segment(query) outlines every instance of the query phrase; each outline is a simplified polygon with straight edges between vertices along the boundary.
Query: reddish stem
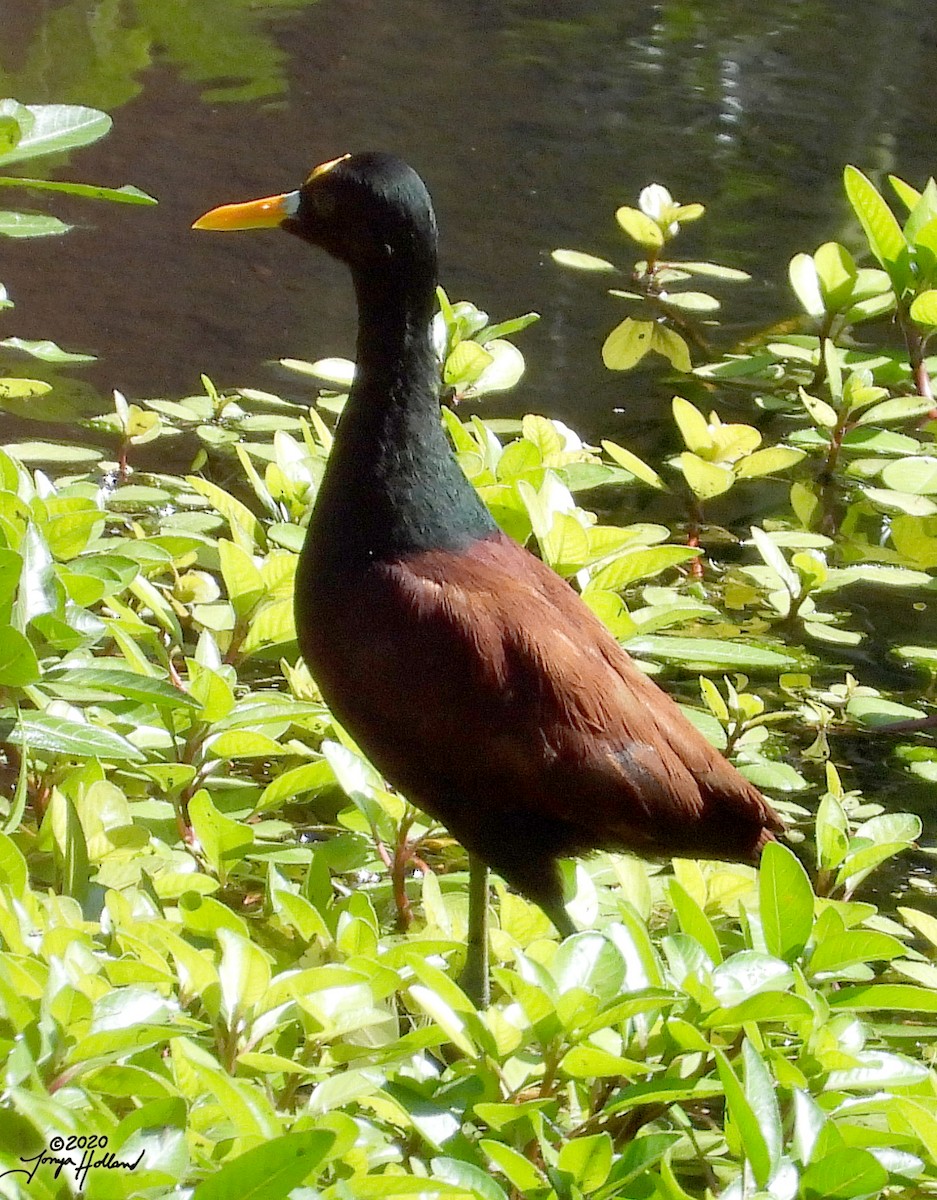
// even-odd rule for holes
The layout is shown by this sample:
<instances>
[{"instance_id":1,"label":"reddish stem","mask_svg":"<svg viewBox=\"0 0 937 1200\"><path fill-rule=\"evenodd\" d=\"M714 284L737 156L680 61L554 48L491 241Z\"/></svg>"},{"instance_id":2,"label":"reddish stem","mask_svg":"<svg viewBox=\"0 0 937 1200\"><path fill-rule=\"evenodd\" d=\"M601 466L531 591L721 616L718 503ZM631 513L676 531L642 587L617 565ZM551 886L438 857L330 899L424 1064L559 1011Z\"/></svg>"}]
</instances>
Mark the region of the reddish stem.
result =
<instances>
[{"instance_id":1,"label":"reddish stem","mask_svg":"<svg viewBox=\"0 0 937 1200\"><path fill-rule=\"evenodd\" d=\"M702 522L702 511L700 503L695 494L691 494L689 506L689 516L686 541L689 548L700 549L700 529ZM688 575L696 582L702 581L705 573L701 556L697 555L690 562L688 566Z\"/></svg>"},{"instance_id":2,"label":"reddish stem","mask_svg":"<svg viewBox=\"0 0 937 1200\"><path fill-rule=\"evenodd\" d=\"M899 311L899 319L905 340L911 370L917 393L934 403L934 396L930 378L925 362L926 339L913 325L906 311ZM933 406L925 419L932 420L937 419L937 406Z\"/></svg>"},{"instance_id":3,"label":"reddish stem","mask_svg":"<svg viewBox=\"0 0 937 1200\"><path fill-rule=\"evenodd\" d=\"M413 815L405 815L400 824L391 870L394 900L397 913L397 927L402 932L406 932L412 922L412 908L406 890L406 869L413 853L413 848L408 841L408 834L413 822Z\"/></svg>"}]
</instances>

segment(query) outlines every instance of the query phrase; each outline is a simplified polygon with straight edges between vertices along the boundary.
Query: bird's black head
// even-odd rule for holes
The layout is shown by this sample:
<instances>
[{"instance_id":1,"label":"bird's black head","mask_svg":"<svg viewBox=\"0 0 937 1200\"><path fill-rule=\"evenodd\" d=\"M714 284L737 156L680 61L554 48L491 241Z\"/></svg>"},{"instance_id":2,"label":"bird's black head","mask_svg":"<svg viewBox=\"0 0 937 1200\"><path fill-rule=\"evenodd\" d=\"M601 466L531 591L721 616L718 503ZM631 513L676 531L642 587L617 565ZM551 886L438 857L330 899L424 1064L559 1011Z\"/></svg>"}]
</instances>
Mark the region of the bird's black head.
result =
<instances>
[{"instance_id":1,"label":"bird's black head","mask_svg":"<svg viewBox=\"0 0 937 1200\"><path fill-rule=\"evenodd\" d=\"M194 228L228 230L278 226L314 245L319 246L349 266L354 273L397 268L435 271L436 225L431 201L423 182L412 168L395 156L379 152L366 152L333 159L315 168L297 191L211 210L195 222Z\"/></svg>"}]
</instances>

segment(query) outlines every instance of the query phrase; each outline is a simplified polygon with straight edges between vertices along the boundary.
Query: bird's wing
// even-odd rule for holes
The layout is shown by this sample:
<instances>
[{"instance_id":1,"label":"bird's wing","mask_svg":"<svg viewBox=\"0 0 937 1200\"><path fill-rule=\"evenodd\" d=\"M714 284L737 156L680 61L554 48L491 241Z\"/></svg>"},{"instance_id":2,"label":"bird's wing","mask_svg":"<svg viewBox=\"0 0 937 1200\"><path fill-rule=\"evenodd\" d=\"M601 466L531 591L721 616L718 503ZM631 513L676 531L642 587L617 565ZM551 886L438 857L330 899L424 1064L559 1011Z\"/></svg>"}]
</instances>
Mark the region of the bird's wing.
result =
<instances>
[{"instance_id":1,"label":"bird's wing","mask_svg":"<svg viewBox=\"0 0 937 1200\"><path fill-rule=\"evenodd\" d=\"M377 766L433 810L432 797L449 795L527 807L545 818L583 826L582 845L630 846L638 850L746 858L755 853L762 828L780 829L780 823L757 791L692 727L670 698L645 676L569 586L539 560L504 535L477 541L463 552L431 551L377 567L360 597L361 631L356 637L358 690L352 727Z\"/></svg>"}]
</instances>

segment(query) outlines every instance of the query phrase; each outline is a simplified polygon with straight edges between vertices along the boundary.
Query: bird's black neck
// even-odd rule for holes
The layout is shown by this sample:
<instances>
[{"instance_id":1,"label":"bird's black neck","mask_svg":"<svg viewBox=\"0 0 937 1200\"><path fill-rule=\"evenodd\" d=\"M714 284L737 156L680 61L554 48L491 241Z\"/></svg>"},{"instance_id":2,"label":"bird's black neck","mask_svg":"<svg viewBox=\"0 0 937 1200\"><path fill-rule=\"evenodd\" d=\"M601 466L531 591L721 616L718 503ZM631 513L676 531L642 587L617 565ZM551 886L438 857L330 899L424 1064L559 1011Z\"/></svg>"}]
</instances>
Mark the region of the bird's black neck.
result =
<instances>
[{"instance_id":1,"label":"bird's black neck","mask_svg":"<svg viewBox=\"0 0 937 1200\"><path fill-rule=\"evenodd\" d=\"M403 267L389 267L378 272L353 272L359 312L356 375L335 439L310 525L305 558L310 570L348 569L374 561L385 561L432 549L460 549L495 530L494 523L453 456L441 425L439 406L439 365L429 337L436 277L434 263L411 263Z\"/></svg>"}]
</instances>

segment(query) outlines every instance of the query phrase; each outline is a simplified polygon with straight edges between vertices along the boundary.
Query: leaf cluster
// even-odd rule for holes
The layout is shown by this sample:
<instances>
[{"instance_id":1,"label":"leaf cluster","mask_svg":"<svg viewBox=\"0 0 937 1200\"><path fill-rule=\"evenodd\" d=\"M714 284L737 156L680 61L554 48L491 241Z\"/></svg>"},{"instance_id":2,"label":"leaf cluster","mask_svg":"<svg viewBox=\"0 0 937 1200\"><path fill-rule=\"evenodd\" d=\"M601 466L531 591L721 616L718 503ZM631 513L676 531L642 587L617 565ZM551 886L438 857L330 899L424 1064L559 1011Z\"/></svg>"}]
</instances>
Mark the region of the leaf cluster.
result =
<instances>
[{"instance_id":1,"label":"leaf cluster","mask_svg":"<svg viewBox=\"0 0 937 1200\"><path fill-rule=\"evenodd\" d=\"M296 562L353 364L302 364L331 387L315 401L213 386L184 399L114 399L113 411L81 414L82 447L47 439L9 443L0 455L0 1055L5 1093L0 1170L12 1170L55 1135L96 1136L135 1170L88 1172L88 1197L251 1196L261 1200L416 1196L508 1200L873 1197L932 1195L937 1185L937 931L919 817L891 802L937 781L937 752L910 734L875 743L876 774L864 771L853 748L895 719L925 720L937 649L896 632L934 588L930 501L932 422L920 426L908 353L841 346L843 325L746 348L697 369L690 381L710 392L709 413L682 397L672 407L682 451L653 467L611 440L594 447L559 420L462 417L452 405L516 378L519 352L507 341L529 318L502 323L442 295L436 325L446 428L459 461L500 524L563 575L647 669L665 675L691 718L791 820L790 846L768 845L760 869L601 854L568 870L569 912L585 930L560 944L543 913L496 882L492 1005L477 1011L457 984L466 932L465 856L446 834L385 784L329 712L297 654L291 599ZM831 250L812 257L825 314L853 320L873 284ZM666 243L688 212L652 190L639 210ZM892 688L857 653L868 642L921 672ZM746 421L723 421L714 410L743 388L756 397ZM48 1164L18 1194L56 1198L64 1185ZM658 505L640 521L614 519L621 496ZM891 597L866 621L868 594ZM27 400L8 396L0 405L19 416Z\"/></svg>"}]
</instances>

